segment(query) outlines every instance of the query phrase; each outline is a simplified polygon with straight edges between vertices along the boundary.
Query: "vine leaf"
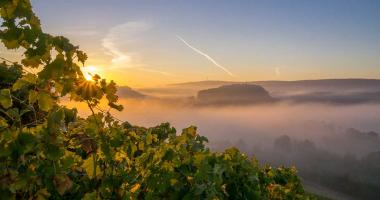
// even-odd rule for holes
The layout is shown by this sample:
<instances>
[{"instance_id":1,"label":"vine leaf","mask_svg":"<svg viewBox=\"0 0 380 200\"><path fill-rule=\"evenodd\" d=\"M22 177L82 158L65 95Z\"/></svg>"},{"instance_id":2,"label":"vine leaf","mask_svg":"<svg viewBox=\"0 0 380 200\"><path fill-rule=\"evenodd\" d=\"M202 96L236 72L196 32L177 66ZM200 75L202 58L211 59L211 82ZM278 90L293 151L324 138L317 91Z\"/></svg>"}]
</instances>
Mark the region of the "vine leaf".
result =
<instances>
[{"instance_id":1,"label":"vine leaf","mask_svg":"<svg viewBox=\"0 0 380 200\"><path fill-rule=\"evenodd\" d=\"M4 120L4 118L0 116L0 128L7 127L8 127L8 123L7 122L5 118ZM1 152L0 154L1 156Z\"/></svg>"},{"instance_id":2,"label":"vine leaf","mask_svg":"<svg viewBox=\"0 0 380 200\"><path fill-rule=\"evenodd\" d=\"M91 178L95 178L93 176L94 170L93 161L93 157L89 157L88 159L84 160L83 165L82 163L82 168L86 171L87 175ZM98 166L95 168L97 168L96 171L96 175L99 175L100 174L100 170Z\"/></svg>"},{"instance_id":3,"label":"vine leaf","mask_svg":"<svg viewBox=\"0 0 380 200\"><path fill-rule=\"evenodd\" d=\"M47 189L48 188L42 188L44 189L40 189L36 194L36 200L45 200L49 199L50 195L51 196Z\"/></svg>"},{"instance_id":4,"label":"vine leaf","mask_svg":"<svg viewBox=\"0 0 380 200\"><path fill-rule=\"evenodd\" d=\"M36 84L37 80L37 76L33 74L29 73L27 74L20 79L19 79L13 84L12 89L14 91L16 91L28 85L32 84Z\"/></svg>"},{"instance_id":5,"label":"vine leaf","mask_svg":"<svg viewBox=\"0 0 380 200\"><path fill-rule=\"evenodd\" d=\"M29 93L28 100L29 100L29 104L33 104L37 101L38 97L38 92L33 90L32 89Z\"/></svg>"},{"instance_id":6,"label":"vine leaf","mask_svg":"<svg viewBox=\"0 0 380 200\"><path fill-rule=\"evenodd\" d=\"M26 66L33 67L31 68L36 68L41 64L40 57L38 56L33 56L35 57L27 58L22 59L21 63Z\"/></svg>"},{"instance_id":7,"label":"vine leaf","mask_svg":"<svg viewBox=\"0 0 380 200\"><path fill-rule=\"evenodd\" d=\"M41 92L40 94L39 92L38 99L38 104L41 110L46 111L46 112L50 110L53 107L54 103L53 99L50 96L50 95L45 92Z\"/></svg>"},{"instance_id":8,"label":"vine leaf","mask_svg":"<svg viewBox=\"0 0 380 200\"><path fill-rule=\"evenodd\" d=\"M10 91L9 89L2 89L0 92L0 105L6 109L12 106L12 100L11 96Z\"/></svg>"},{"instance_id":9,"label":"vine leaf","mask_svg":"<svg viewBox=\"0 0 380 200\"><path fill-rule=\"evenodd\" d=\"M97 195L96 192L92 192L90 193L86 193L82 199L83 200L96 200L97 199Z\"/></svg>"},{"instance_id":10,"label":"vine leaf","mask_svg":"<svg viewBox=\"0 0 380 200\"><path fill-rule=\"evenodd\" d=\"M51 144L48 144L46 148L46 157L51 160L58 160L64 155L64 151L62 149L61 150L59 146Z\"/></svg>"}]
</instances>

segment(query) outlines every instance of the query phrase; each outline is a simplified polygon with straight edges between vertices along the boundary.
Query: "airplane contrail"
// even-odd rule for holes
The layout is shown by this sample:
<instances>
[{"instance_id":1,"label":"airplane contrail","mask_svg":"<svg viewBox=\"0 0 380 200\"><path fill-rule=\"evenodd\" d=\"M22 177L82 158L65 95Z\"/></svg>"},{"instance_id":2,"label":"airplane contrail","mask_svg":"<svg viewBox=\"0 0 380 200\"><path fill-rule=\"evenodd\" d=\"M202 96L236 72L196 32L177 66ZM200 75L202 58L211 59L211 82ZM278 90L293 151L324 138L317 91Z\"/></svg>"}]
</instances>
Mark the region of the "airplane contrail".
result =
<instances>
[{"instance_id":1,"label":"airplane contrail","mask_svg":"<svg viewBox=\"0 0 380 200\"><path fill-rule=\"evenodd\" d=\"M176 37L180 40L187 46L199 54L203 56L215 65L221 69L229 75L233 77L236 76L232 73L227 69L215 61L215 60L205 53L204 53L198 49L189 44L189 43L179 36L177 35Z\"/></svg>"}]
</instances>

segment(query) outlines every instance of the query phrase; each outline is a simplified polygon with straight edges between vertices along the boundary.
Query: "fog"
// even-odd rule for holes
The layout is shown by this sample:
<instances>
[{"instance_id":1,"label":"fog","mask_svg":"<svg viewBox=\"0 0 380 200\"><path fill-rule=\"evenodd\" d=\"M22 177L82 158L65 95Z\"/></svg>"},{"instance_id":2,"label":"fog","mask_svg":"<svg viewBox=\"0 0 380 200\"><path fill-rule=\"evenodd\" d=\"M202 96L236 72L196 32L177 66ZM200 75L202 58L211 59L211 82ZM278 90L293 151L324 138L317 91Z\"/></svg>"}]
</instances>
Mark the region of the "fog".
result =
<instances>
[{"instance_id":1,"label":"fog","mask_svg":"<svg viewBox=\"0 0 380 200\"><path fill-rule=\"evenodd\" d=\"M157 125L164 122L169 122L180 132L183 128L193 125L197 126L200 134L208 137L210 142L210 147L219 150L229 146L235 145L239 142L244 141L246 150L271 148L275 139L283 135L287 135L293 139L313 141L317 147L325 149L340 155L344 155L350 153L360 157L374 151L380 151L380 145L375 146L365 145L362 143L366 141L356 141L356 144L362 144L363 146L342 143L347 140L347 129L352 128L362 132L373 132L380 133L380 104L359 104L351 105L309 104L280 103L245 106L197 107L176 101L163 101L151 99L142 99L138 100L124 99L120 99L120 103L126 108L121 112L113 112L114 116L123 121L127 121L135 125L148 127ZM83 104L83 109L79 109L79 113L83 116L90 114ZM70 102L64 103L70 106ZM78 102L74 105L78 108Z\"/></svg>"},{"instance_id":2,"label":"fog","mask_svg":"<svg viewBox=\"0 0 380 200\"><path fill-rule=\"evenodd\" d=\"M336 199L370 199L378 196L377 192L379 188L380 175L378 171L380 164L380 140L377 133L380 133L380 104L367 104L337 105L318 103L288 103L284 102L246 106L194 106L185 99L151 99L120 99L120 103L124 105L124 110L120 112L114 112L115 117L135 125L150 127L165 122L170 122L180 134L182 129L191 125L197 126L199 133L209 139L209 147L214 150L221 151L229 147L235 146L250 156L255 156L261 163L275 165L296 166L308 190ZM348 186L358 188L354 194L350 194ZM86 109L79 109L81 115L90 114ZM351 179L361 181L350 183ZM332 179L325 180L322 175ZM342 183L347 184L340 186L335 183ZM350 180L339 180L346 177Z\"/></svg>"}]
</instances>

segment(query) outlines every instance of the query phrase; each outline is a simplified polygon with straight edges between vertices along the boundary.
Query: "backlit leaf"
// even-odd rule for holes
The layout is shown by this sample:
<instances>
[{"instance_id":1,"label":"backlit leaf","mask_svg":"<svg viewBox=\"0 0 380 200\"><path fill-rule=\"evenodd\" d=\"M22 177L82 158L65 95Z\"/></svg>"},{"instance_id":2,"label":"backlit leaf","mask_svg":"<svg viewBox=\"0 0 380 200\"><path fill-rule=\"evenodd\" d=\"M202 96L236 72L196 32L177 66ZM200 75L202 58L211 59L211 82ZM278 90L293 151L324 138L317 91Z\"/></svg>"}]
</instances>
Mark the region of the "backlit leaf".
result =
<instances>
[{"instance_id":1,"label":"backlit leaf","mask_svg":"<svg viewBox=\"0 0 380 200\"><path fill-rule=\"evenodd\" d=\"M84 161L82 165L82 168L84 168L87 174L90 178L95 178L93 177L94 169L94 164L93 166L94 161L92 156L87 159L85 160ZM99 175L100 174L100 170L98 165L96 171L96 175Z\"/></svg>"},{"instance_id":2,"label":"backlit leaf","mask_svg":"<svg viewBox=\"0 0 380 200\"><path fill-rule=\"evenodd\" d=\"M29 91L29 97L28 95L29 104L33 104L37 101L38 97L38 92L33 90Z\"/></svg>"},{"instance_id":3,"label":"backlit leaf","mask_svg":"<svg viewBox=\"0 0 380 200\"><path fill-rule=\"evenodd\" d=\"M49 94L45 93L46 92L42 92L38 94L38 104L41 110L45 111L49 111L53 106L54 105L54 101Z\"/></svg>"},{"instance_id":4,"label":"backlit leaf","mask_svg":"<svg viewBox=\"0 0 380 200\"><path fill-rule=\"evenodd\" d=\"M51 195L50 194L47 189L48 188L42 188L44 189L39 189L41 190L37 191L36 196L36 200L48 200Z\"/></svg>"},{"instance_id":5,"label":"backlit leaf","mask_svg":"<svg viewBox=\"0 0 380 200\"><path fill-rule=\"evenodd\" d=\"M29 73L27 74L21 78L16 81L13 85L12 90L15 91L16 91L28 85L35 84L36 84L37 80L37 79L36 75Z\"/></svg>"},{"instance_id":6,"label":"backlit leaf","mask_svg":"<svg viewBox=\"0 0 380 200\"><path fill-rule=\"evenodd\" d=\"M1 90L0 91L0 105L6 109L12 106L12 100L11 96L10 91L9 89L3 89Z\"/></svg>"}]
</instances>

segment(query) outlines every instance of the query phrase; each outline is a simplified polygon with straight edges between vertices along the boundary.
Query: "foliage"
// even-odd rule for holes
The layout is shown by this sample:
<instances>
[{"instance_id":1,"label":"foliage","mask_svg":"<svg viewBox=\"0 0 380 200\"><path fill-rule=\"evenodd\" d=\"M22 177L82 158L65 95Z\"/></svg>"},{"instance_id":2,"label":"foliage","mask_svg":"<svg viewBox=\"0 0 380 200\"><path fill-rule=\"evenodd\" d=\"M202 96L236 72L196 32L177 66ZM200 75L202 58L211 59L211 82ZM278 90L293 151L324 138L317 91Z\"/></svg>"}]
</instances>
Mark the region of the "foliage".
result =
<instances>
[{"instance_id":1,"label":"foliage","mask_svg":"<svg viewBox=\"0 0 380 200\"><path fill-rule=\"evenodd\" d=\"M97 75L93 75L93 81L85 80L78 63L84 64L87 57L78 47L71 44L68 39L60 36L52 36L43 32L39 20L32 11L30 2L26 0L0 0L1 23L0 38L5 47L9 49L24 49L23 58L20 64L6 60L0 65L0 190L2 198L7 199L307 199L294 168L280 168L260 167L255 160L251 160L234 148L228 149L222 153L211 152L205 145L207 139L197 134L194 126L183 130L178 136L176 130L167 123L151 128L133 126L126 122L122 123L112 117L109 111L105 112L99 109L98 105L101 99L106 99L110 108L122 111L122 106L117 104L116 85L113 81L108 82ZM79 117L76 110L59 105L60 98L69 95L71 100L86 102L93 115L86 118ZM34 68L39 69L38 73L29 72Z\"/></svg>"}]
</instances>

